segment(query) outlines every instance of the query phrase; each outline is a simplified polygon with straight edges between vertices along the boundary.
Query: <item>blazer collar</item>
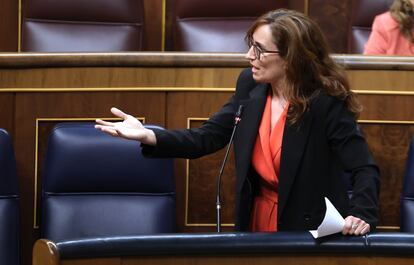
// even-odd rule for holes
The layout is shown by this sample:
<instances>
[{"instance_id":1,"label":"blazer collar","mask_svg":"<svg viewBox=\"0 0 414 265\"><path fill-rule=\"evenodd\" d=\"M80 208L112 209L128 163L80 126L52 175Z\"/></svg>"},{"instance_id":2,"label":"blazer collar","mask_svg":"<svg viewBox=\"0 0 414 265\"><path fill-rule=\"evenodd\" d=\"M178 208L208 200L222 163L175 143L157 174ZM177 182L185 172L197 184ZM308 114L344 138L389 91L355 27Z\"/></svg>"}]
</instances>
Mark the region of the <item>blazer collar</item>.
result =
<instances>
[{"instance_id":1,"label":"blazer collar","mask_svg":"<svg viewBox=\"0 0 414 265\"><path fill-rule=\"evenodd\" d=\"M252 152L257 136L265 104L268 91L271 85L265 84L259 84L249 92L249 98L245 100L240 100L239 104L243 104L244 108L241 121L235 136L235 157L237 173L238 174L236 191L240 192L248 174L251 163ZM291 126L287 121L285 125L282 143L281 164L279 182L279 192L278 219L281 216L285 207L301 161L312 123L312 115L308 111L296 125Z\"/></svg>"},{"instance_id":2,"label":"blazer collar","mask_svg":"<svg viewBox=\"0 0 414 265\"><path fill-rule=\"evenodd\" d=\"M282 216L285 207L295 178L302 159L306 144L308 140L308 135L311 129L312 120L312 116L308 110L296 125L290 125L286 122L283 136L282 145L281 161L279 182L278 217Z\"/></svg>"},{"instance_id":3,"label":"blazer collar","mask_svg":"<svg viewBox=\"0 0 414 265\"><path fill-rule=\"evenodd\" d=\"M250 91L248 99L239 101L245 107L241 119L238 130L235 137L235 150L237 174L238 174L237 191L240 191L248 173L251 162L252 151L256 139L266 100L266 98L270 85L266 84L258 84Z\"/></svg>"}]
</instances>

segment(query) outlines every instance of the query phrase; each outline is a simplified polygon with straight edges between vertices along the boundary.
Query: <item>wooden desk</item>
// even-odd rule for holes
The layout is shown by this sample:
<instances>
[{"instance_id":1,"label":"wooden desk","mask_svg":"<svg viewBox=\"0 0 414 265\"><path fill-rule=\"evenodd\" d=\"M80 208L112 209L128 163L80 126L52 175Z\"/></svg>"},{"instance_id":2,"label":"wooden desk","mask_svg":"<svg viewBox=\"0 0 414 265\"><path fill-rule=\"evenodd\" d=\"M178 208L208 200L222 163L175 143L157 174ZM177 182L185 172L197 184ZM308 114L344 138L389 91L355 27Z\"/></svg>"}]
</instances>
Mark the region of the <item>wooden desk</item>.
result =
<instances>
[{"instance_id":1,"label":"wooden desk","mask_svg":"<svg viewBox=\"0 0 414 265\"><path fill-rule=\"evenodd\" d=\"M219 264L233 265L240 264L280 264L303 265L311 264L330 265L346 264L359 265L376 265L413 264L413 235L400 233L380 233L373 236L362 237L332 236L316 240L307 232L280 232L278 233L220 233L146 235L125 237L93 238L56 242L43 239L37 241L34 247L33 256L33 265L76 265L97 264L104 265L147 264L151 265L178 264L200 264L204 265Z\"/></svg>"},{"instance_id":2,"label":"wooden desk","mask_svg":"<svg viewBox=\"0 0 414 265\"><path fill-rule=\"evenodd\" d=\"M158 53L99 53L77 54L6 54L0 54L0 127L7 129L13 136L20 180L22 208L23 260L26 265L33 243L39 236L38 230L40 210L39 201L43 156L47 143L48 132L57 122L92 120L96 118L111 118L110 107L115 106L144 119L146 123L158 124L170 129L192 127L197 127L223 104L233 92L238 73L248 65L242 54ZM364 107L360 122L374 156L380 167L382 184L380 200L381 228L396 231L399 226L399 201L408 143L414 131L413 113L414 77L414 59L409 57L372 57L337 55L333 57L345 66L353 89L359 94ZM215 213L215 180L224 152L220 152L197 160L177 160L175 164L177 195L177 216L178 230L182 232L214 231ZM223 179L223 222L227 230L232 230L234 168L229 160Z\"/></svg>"}]
</instances>

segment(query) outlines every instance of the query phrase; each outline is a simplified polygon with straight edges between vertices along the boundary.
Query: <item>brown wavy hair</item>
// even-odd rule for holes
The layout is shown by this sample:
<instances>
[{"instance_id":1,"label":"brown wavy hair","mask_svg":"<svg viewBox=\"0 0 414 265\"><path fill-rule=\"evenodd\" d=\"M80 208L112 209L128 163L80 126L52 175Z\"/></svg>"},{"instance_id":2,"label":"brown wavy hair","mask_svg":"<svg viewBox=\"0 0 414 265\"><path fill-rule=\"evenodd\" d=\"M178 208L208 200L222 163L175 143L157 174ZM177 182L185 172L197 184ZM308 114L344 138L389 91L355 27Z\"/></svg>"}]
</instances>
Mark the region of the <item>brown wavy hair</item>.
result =
<instances>
[{"instance_id":1,"label":"brown wavy hair","mask_svg":"<svg viewBox=\"0 0 414 265\"><path fill-rule=\"evenodd\" d=\"M413 5L410 0L394 0L394 1L390 8L390 12L393 18L398 22L400 31L403 36L411 42L414 43L414 39L412 33L413 28L414 24L414 9Z\"/></svg>"},{"instance_id":2,"label":"brown wavy hair","mask_svg":"<svg viewBox=\"0 0 414 265\"><path fill-rule=\"evenodd\" d=\"M362 109L355 95L350 89L349 83L346 77L345 72L330 56L330 51L326 40L319 27L315 22L305 15L296 11L284 9L278 9L267 13L258 18L248 31L245 38L247 43L252 43L253 38L253 34L258 27L262 25L270 25L274 43L280 52L279 54L286 62L286 79L289 90L283 92L290 105L288 116L288 120L290 124L295 124L308 109L311 100L319 91L324 90L328 94L345 101L347 107L356 119Z\"/></svg>"}]
</instances>

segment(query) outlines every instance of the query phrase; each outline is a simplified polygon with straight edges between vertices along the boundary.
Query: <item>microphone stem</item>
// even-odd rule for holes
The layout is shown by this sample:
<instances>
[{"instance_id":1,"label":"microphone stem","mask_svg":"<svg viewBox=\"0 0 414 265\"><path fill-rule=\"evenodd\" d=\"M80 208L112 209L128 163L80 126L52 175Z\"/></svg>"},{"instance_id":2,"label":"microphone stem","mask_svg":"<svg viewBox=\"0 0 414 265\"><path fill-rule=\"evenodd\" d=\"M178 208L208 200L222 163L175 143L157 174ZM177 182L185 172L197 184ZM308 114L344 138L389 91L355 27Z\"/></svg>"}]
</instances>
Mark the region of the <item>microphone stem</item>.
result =
<instances>
[{"instance_id":1,"label":"microphone stem","mask_svg":"<svg viewBox=\"0 0 414 265\"><path fill-rule=\"evenodd\" d=\"M235 122L230 139L229 143L227 147L223 162L222 163L217 180L217 186L216 207L216 224L217 232L220 233L221 231L221 194L220 196L221 190L221 186L220 188L221 182L221 178L224 171L225 166L233 140L238 123L240 121L240 117L236 117Z\"/></svg>"}]
</instances>

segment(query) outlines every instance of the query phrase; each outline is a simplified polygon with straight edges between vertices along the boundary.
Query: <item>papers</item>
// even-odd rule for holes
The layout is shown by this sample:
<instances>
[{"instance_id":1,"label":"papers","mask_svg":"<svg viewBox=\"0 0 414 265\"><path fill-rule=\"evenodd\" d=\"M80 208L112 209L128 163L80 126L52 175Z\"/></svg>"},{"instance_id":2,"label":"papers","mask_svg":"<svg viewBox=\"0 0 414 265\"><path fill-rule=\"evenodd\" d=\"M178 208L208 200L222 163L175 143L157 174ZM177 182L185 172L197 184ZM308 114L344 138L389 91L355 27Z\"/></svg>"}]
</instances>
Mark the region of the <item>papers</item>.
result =
<instances>
[{"instance_id":1,"label":"papers","mask_svg":"<svg viewBox=\"0 0 414 265\"><path fill-rule=\"evenodd\" d=\"M315 239L316 238L317 238L329 235L336 233L341 232L344 226L345 222L344 218L341 215L329 200L329 199L325 197L326 209L325 217L320 225L317 230L311 230L309 231Z\"/></svg>"}]
</instances>

